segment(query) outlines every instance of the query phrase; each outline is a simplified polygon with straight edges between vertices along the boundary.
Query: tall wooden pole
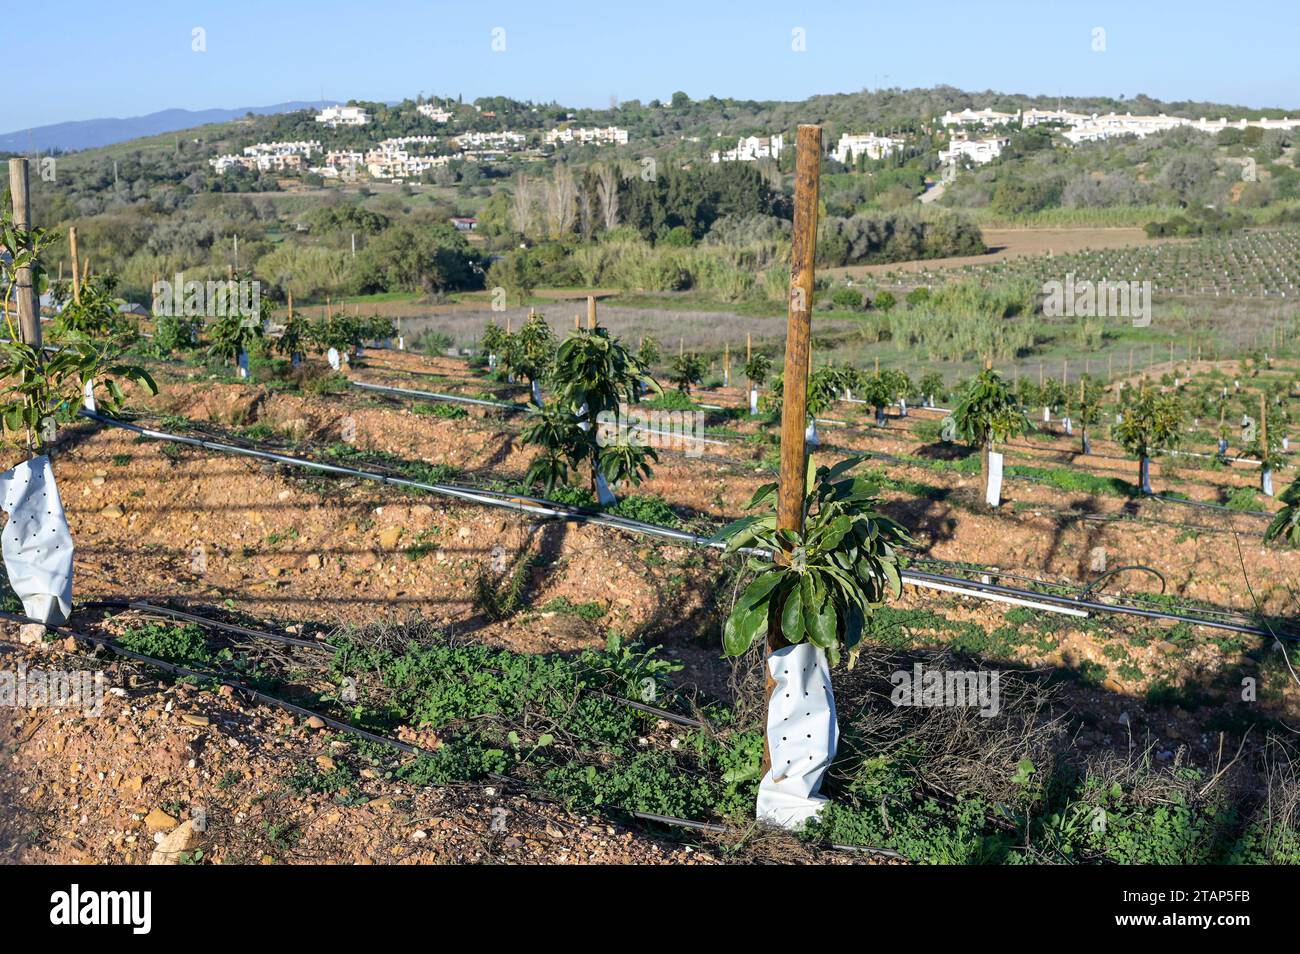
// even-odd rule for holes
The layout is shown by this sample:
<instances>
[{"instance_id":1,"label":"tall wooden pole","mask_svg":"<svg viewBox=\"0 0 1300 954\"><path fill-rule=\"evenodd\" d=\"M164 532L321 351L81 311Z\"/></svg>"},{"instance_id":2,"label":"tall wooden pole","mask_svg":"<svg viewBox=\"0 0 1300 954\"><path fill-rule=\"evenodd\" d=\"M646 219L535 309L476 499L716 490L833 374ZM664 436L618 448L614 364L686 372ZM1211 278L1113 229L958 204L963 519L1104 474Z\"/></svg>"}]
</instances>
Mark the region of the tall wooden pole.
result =
<instances>
[{"instance_id":1,"label":"tall wooden pole","mask_svg":"<svg viewBox=\"0 0 1300 954\"><path fill-rule=\"evenodd\" d=\"M33 280L33 269L29 264L16 269L15 281L20 332L23 341L36 348L39 355L42 343L39 315L39 296ZM24 158L9 159L10 188L12 197L14 228L21 231L29 231L31 227L31 214L29 192L28 160Z\"/></svg>"},{"instance_id":2,"label":"tall wooden pole","mask_svg":"<svg viewBox=\"0 0 1300 954\"><path fill-rule=\"evenodd\" d=\"M1267 396L1261 392L1260 399L1260 422L1259 429L1260 437L1260 458L1263 462L1268 456L1269 451L1268 440L1268 419Z\"/></svg>"},{"instance_id":3,"label":"tall wooden pole","mask_svg":"<svg viewBox=\"0 0 1300 954\"><path fill-rule=\"evenodd\" d=\"M76 227L69 227L69 246L72 263L72 288L74 301L80 305L80 285L81 277L80 262L78 256L77 233Z\"/></svg>"},{"instance_id":4,"label":"tall wooden pole","mask_svg":"<svg viewBox=\"0 0 1300 954\"><path fill-rule=\"evenodd\" d=\"M597 323L597 304L594 296L587 296L587 326L588 330L594 330Z\"/></svg>"},{"instance_id":5,"label":"tall wooden pole","mask_svg":"<svg viewBox=\"0 0 1300 954\"><path fill-rule=\"evenodd\" d=\"M784 363L777 528L802 533L807 464L806 431L807 424L808 372L811 350L811 312L814 288L814 268L819 186L819 171L822 153L821 128L816 125L799 125L797 134L793 230L791 256L791 278ZM780 631L780 607L775 607L768 626L767 645L769 654L788 645ZM765 698L769 705L775 682L767 674ZM770 755L765 736L763 774L770 768ZM779 552L777 560L786 556Z\"/></svg>"}]
</instances>

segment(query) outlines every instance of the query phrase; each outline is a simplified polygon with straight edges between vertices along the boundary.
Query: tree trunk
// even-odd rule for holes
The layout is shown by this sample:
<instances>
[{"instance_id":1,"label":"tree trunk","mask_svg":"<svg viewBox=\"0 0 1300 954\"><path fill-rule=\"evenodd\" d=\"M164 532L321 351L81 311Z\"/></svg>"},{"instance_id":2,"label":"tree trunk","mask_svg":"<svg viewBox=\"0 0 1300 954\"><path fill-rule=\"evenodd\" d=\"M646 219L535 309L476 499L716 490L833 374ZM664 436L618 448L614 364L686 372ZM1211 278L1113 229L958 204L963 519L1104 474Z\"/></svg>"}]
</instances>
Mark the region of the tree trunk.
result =
<instances>
[{"instance_id":1,"label":"tree trunk","mask_svg":"<svg viewBox=\"0 0 1300 954\"><path fill-rule=\"evenodd\" d=\"M1144 455L1140 459L1140 489L1142 494L1152 495L1153 491L1150 481L1150 458Z\"/></svg>"},{"instance_id":2,"label":"tree trunk","mask_svg":"<svg viewBox=\"0 0 1300 954\"><path fill-rule=\"evenodd\" d=\"M990 461L991 443L986 442L981 449L981 475L982 479L981 483L984 497L987 499L989 487L990 475Z\"/></svg>"}]
</instances>

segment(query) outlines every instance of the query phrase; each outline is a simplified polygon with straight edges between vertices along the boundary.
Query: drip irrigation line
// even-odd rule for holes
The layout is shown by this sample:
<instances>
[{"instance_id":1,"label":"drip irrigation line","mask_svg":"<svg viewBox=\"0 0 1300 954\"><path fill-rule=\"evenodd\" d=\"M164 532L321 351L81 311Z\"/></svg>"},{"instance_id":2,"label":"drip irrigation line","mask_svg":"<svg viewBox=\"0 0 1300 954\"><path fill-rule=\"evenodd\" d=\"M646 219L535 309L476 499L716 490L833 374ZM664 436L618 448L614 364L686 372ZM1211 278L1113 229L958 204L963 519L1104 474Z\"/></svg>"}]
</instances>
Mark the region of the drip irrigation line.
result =
<instances>
[{"instance_id":1,"label":"drip irrigation line","mask_svg":"<svg viewBox=\"0 0 1300 954\"><path fill-rule=\"evenodd\" d=\"M1191 500L1185 500L1160 494L1150 494L1146 497L1165 503L1184 505L1221 511L1226 511L1247 516L1254 516L1269 519L1275 515L1267 511L1239 510L1225 505Z\"/></svg>"},{"instance_id":2,"label":"drip irrigation line","mask_svg":"<svg viewBox=\"0 0 1300 954\"><path fill-rule=\"evenodd\" d=\"M542 499L490 491L471 491L451 485L432 484L367 472L286 455L161 432L83 410L81 416L158 440L187 444L213 450L397 486L414 488L475 504L499 507L550 519L561 519L595 524L690 545L721 549L726 545L700 535L605 513L593 513ZM1254 635L1272 637L1271 633L1259 628L1145 609L1128 605L1096 602L974 582L960 578L904 570L900 575L903 581L918 586L999 602L1010 602L1069 615L1080 615L1072 610L1123 614L1162 619ZM764 555L765 551L746 550L756 555Z\"/></svg>"},{"instance_id":3,"label":"drip irrigation line","mask_svg":"<svg viewBox=\"0 0 1300 954\"><path fill-rule=\"evenodd\" d=\"M337 654L338 648L326 642L302 639L228 623L200 615L142 601L116 600L100 600L77 604L81 608L122 608L182 620L221 631L276 642L281 644L319 650L332 654ZM708 728L704 721L613 694L597 690L585 690L621 705L682 725L697 728Z\"/></svg>"},{"instance_id":4,"label":"drip irrigation line","mask_svg":"<svg viewBox=\"0 0 1300 954\"><path fill-rule=\"evenodd\" d=\"M1087 584L1080 592L1080 598L1086 597L1105 580L1119 573L1134 570L1145 572L1154 575L1161 581L1161 596L1167 591L1167 582L1165 577L1155 569L1144 565L1124 565L1107 570L1094 580Z\"/></svg>"},{"instance_id":5,"label":"drip irrigation line","mask_svg":"<svg viewBox=\"0 0 1300 954\"><path fill-rule=\"evenodd\" d=\"M1084 585L1073 583L1056 584L991 567L953 561L948 561L927 557L915 557L910 559L910 565L932 566L949 568L954 572L963 572L1002 580L1008 579L1039 586L1068 586L1079 589L1078 597L1082 598L1100 582L1101 578ZM1194 612L1231 620L1248 619L1247 615L1240 611L1201 606L1184 602L1179 609L1184 612ZM1124 598L1128 601L1160 606L1159 598L1142 593L1126 594ZM1164 578L1154 569L1136 565L1131 567L1121 567L1112 572L1125 569L1142 569L1159 576L1164 586Z\"/></svg>"},{"instance_id":6,"label":"drip irrigation line","mask_svg":"<svg viewBox=\"0 0 1300 954\"><path fill-rule=\"evenodd\" d=\"M257 630L242 626L212 619L198 615L141 601L120 601L119 605L139 612L164 616L198 624L222 631L250 637L264 639L286 645L325 651L329 653L337 653L336 647L324 642L291 637L281 634Z\"/></svg>"},{"instance_id":7,"label":"drip irrigation line","mask_svg":"<svg viewBox=\"0 0 1300 954\"><path fill-rule=\"evenodd\" d=\"M455 395L394 387L350 380L352 386L366 390L407 398L414 398L419 400L457 402L491 407L512 412L520 412L528 410L528 405L471 398ZM689 444L711 444L717 446L732 446L740 442L735 439L724 439L700 437L663 431L638 425L630 428L633 434L644 434L674 438Z\"/></svg>"},{"instance_id":8,"label":"drip irrigation line","mask_svg":"<svg viewBox=\"0 0 1300 954\"><path fill-rule=\"evenodd\" d=\"M106 648L117 654L176 676L216 682L248 696L256 701L291 713L305 719L318 718L332 729L360 737L374 743L390 747L409 755L426 756L430 754L428 750L354 726L323 713L294 704L275 696L269 695L237 681L224 679L126 649L112 639L78 632L66 626L50 625L49 628ZM614 810L638 818L676 827L721 832L726 830L725 826L699 821L632 811L613 806ZM0 610L0 619L22 624L30 623L28 619ZM493 779L528 788L525 784L508 776L493 775Z\"/></svg>"},{"instance_id":9,"label":"drip irrigation line","mask_svg":"<svg viewBox=\"0 0 1300 954\"><path fill-rule=\"evenodd\" d=\"M353 387L403 397L411 397L424 400L457 402L492 407L512 412L527 411L527 406L516 403L492 401L441 393L350 381ZM636 433L673 437L688 443L722 446L739 446L745 442L740 438L718 438L688 437L637 426ZM1221 505L1179 499L1156 494L1148 496L1170 503L1188 504L1212 509L1229 510L1235 513L1272 519L1273 514L1263 511L1241 511ZM877 436L871 430L852 423L824 418L814 418L815 423L843 427L860 434ZM867 453L877 458L907 466L915 464L892 455L858 451L847 448L837 448L849 453ZM1048 453L1070 453L1058 449L1008 442L1005 446ZM1008 478L1043 484L1044 478L1021 474L1007 474ZM1120 461L1128 460L1112 455L1088 454L1102 459ZM1078 472L1088 473L1084 468L1072 467ZM855 403L867 403L856 399L849 399ZM1223 458L1229 460L1238 460L1238 458ZM944 410L939 408L929 408L938 411Z\"/></svg>"},{"instance_id":10,"label":"drip irrigation line","mask_svg":"<svg viewBox=\"0 0 1300 954\"><path fill-rule=\"evenodd\" d=\"M435 402L451 402L490 407L510 412L526 412L527 405L514 402L506 402L412 389L408 389L357 381L349 378L349 385L364 390L404 397L412 397Z\"/></svg>"},{"instance_id":11,"label":"drip irrigation line","mask_svg":"<svg viewBox=\"0 0 1300 954\"><path fill-rule=\"evenodd\" d=\"M1266 629L1224 621L1200 619L1163 611L1043 593L1031 593L1034 598L1061 606L1101 612L1116 613L1209 627L1245 634L1290 641L1300 641L1300 636L1288 634L1276 635ZM962 580L967 586L989 593L1020 596L1026 592L994 584ZM932 574L912 574L918 577L943 581L944 577Z\"/></svg>"}]
</instances>

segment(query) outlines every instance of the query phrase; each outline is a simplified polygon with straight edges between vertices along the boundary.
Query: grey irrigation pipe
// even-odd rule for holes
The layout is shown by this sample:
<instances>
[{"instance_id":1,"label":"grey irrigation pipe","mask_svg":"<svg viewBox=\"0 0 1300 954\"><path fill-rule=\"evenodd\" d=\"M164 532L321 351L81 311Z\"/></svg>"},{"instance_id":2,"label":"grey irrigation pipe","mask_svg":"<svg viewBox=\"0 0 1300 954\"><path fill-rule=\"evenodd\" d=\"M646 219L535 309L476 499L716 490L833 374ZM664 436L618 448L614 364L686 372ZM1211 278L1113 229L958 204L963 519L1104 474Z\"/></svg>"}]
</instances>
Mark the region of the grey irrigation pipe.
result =
<instances>
[{"instance_id":1,"label":"grey irrigation pipe","mask_svg":"<svg viewBox=\"0 0 1300 954\"><path fill-rule=\"evenodd\" d=\"M415 397L432 401L463 403L500 409L515 412L522 412L526 410L526 405L515 403L472 398L459 395L446 394L413 389L408 389L362 382L349 379L349 385L361 389L400 396Z\"/></svg>"},{"instance_id":2,"label":"grey irrigation pipe","mask_svg":"<svg viewBox=\"0 0 1300 954\"><path fill-rule=\"evenodd\" d=\"M361 389L390 394L401 397L412 397L424 400L458 402L493 407L514 412L527 411L527 406L522 404L471 398L455 395L367 383L350 380L350 384ZM738 442L710 438L681 435L640 426L632 428L637 434L646 434L676 438L686 443L703 444L712 444L718 446L731 446Z\"/></svg>"},{"instance_id":3,"label":"grey irrigation pipe","mask_svg":"<svg viewBox=\"0 0 1300 954\"><path fill-rule=\"evenodd\" d=\"M301 458L158 431L103 416L83 409L80 416L151 438L336 474L422 490L482 505L514 510L548 518L586 522L697 546L722 549L724 544L695 534L621 517L560 508L539 498L486 491L476 492L449 485L431 484L332 465ZM1073 616L1086 616L1091 612L1104 612L1161 619L1235 632L1275 638L1274 634L1258 628L1124 605L1082 600L934 574L905 570L900 573L902 581L916 586ZM752 549L744 551L756 555L770 555L767 551Z\"/></svg>"}]
</instances>

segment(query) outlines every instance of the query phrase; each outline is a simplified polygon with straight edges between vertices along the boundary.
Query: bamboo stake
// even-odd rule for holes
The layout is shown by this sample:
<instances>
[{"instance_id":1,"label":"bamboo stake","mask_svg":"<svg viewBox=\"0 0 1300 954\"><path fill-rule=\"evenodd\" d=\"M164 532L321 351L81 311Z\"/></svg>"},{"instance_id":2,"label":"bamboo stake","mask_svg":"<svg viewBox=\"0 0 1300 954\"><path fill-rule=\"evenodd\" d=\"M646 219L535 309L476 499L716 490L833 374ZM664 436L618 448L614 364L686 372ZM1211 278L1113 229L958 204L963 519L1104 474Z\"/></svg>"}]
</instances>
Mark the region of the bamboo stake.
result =
<instances>
[{"instance_id":1,"label":"bamboo stake","mask_svg":"<svg viewBox=\"0 0 1300 954\"><path fill-rule=\"evenodd\" d=\"M594 330L597 325L597 304L594 296L589 295L587 298L587 326L588 330Z\"/></svg>"}]
</instances>

